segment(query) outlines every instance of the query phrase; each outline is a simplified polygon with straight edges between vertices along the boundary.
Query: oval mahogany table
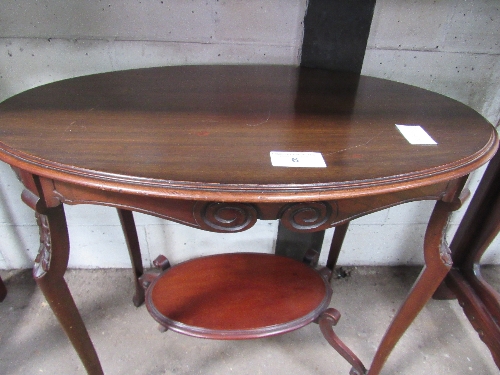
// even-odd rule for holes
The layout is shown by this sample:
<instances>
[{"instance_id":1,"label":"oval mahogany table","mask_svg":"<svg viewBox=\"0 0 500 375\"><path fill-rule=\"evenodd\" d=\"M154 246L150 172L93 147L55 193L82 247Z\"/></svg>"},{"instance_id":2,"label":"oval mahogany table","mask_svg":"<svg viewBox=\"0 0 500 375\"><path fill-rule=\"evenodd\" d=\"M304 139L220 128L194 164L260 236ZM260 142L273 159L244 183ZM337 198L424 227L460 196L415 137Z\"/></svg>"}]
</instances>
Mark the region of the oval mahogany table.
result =
<instances>
[{"instance_id":1,"label":"oval mahogany table","mask_svg":"<svg viewBox=\"0 0 500 375\"><path fill-rule=\"evenodd\" d=\"M131 211L143 212L209 231L232 232L248 229L258 220L278 219L292 231L306 232L344 226L356 217L404 202L427 199L437 201L424 240L425 267L382 339L368 373L378 374L393 347L448 273L452 261L443 234L450 212L460 206L459 195L468 174L490 159L496 151L498 140L494 128L473 110L449 98L418 88L390 81L345 73L284 66L185 66L122 71L74 78L41 86L12 97L0 104L0 159L14 167L24 185L23 201L36 211L41 234L41 245L34 269L35 278L90 374L102 373L100 363L63 277L67 264L69 244L63 205L89 203L118 207L131 252L136 277L141 275L142 269ZM271 165L271 151L321 153L327 167L280 167ZM431 145L411 144L398 130L394 124L419 125L437 144ZM331 268L341 245L332 245L329 264Z\"/></svg>"}]
</instances>

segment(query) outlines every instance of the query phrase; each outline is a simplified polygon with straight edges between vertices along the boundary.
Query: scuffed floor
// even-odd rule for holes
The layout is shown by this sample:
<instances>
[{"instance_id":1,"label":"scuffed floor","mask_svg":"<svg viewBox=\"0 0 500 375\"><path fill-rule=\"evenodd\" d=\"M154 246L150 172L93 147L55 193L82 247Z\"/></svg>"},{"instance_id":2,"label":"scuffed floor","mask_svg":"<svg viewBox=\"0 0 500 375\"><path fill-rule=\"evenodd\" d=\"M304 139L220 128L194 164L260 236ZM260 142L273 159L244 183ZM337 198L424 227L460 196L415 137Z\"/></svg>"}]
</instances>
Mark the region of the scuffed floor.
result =
<instances>
[{"instance_id":1,"label":"scuffed floor","mask_svg":"<svg viewBox=\"0 0 500 375\"><path fill-rule=\"evenodd\" d=\"M66 278L100 357L105 373L111 375L146 374L150 375L213 374L266 374L279 375L283 374L348 375L350 367L324 340L317 325L312 324L297 331L273 338L242 341L217 341L192 338L172 332L160 333L145 307L135 308L132 303L132 273L128 269L109 270L69 270ZM0 375L19 374L28 375L39 374L63 375L74 374L86 374L84 368L31 277L30 271L0 271L10 293L0 305ZM426 306L392 353L382 373L387 374L486 375L499 373L487 349L469 323L456 301L437 301L432 300ZM368 366L385 329L419 272L417 268L395 267L357 267L344 269L343 277L332 281L334 294L331 305L343 313L335 331ZM499 267L490 267L482 271L499 290L500 286Z\"/></svg>"}]
</instances>

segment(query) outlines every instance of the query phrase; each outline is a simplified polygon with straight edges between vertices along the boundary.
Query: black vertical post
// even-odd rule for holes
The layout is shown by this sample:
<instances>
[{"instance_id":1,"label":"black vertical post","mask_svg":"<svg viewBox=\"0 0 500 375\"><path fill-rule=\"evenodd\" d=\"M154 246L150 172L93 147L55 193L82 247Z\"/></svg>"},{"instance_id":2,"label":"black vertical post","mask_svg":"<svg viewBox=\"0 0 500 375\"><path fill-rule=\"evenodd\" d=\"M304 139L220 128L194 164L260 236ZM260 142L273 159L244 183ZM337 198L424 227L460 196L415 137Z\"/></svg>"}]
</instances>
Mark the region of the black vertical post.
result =
<instances>
[{"instance_id":1,"label":"black vertical post","mask_svg":"<svg viewBox=\"0 0 500 375\"><path fill-rule=\"evenodd\" d=\"M301 66L334 70L346 71L360 74L364 57L375 5L375 0L309 0L308 7L304 21L304 34L301 58ZM288 256L298 260L302 260L307 250L312 249L320 252L324 237L324 231L308 233L296 233L289 230L279 223L276 247L276 254Z\"/></svg>"},{"instance_id":2,"label":"black vertical post","mask_svg":"<svg viewBox=\"0 0 500 375\"><path fill-rule=\"evenodd\" d=\"M301 59L301 65L309 67L348 71L360 74L361 70L374 11L375 0L310 0L304 22L304 34Z\"/></svg>"}]
</instances>

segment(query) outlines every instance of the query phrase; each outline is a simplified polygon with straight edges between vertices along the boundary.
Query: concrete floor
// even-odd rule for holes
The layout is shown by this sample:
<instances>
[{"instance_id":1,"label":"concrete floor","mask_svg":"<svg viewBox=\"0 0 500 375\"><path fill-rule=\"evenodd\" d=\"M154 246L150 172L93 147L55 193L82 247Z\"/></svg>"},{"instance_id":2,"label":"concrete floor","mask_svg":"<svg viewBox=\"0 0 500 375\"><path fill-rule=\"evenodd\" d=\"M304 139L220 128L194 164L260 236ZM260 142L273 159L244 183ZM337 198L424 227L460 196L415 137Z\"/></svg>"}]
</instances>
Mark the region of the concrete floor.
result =
<instances>
[{"instance_id":1,"label":"concrete floor","mask_svg":"<svg viewBox=\"0 0 500 375\"><path fill-rule=\"evenodd\" d=\"M348 375L350 367L324 340L317 325L313 324L291 333L267 339L240 341L219 341L195 339L172 332L160 333L144 307L136 308L131 304L132 286L130 270L71 270L67 272L67 280L100 357L105 373L110 375L135 374L167 375L174 374L278 374ZM30 271L0 271L10 292L0 307L0 374L50 374L54 375L85 374L84 369L44 299L31 278ZM430 301L399 343L387 362L382 374L478 374L482 375L499 373L487 349L470 325L456 301ZM343 314L336 331L368 367L387 325L420 270L413 268L358 267L347 269L350 276L332 281L334 295L332 303ZM499 267L491 267L483 271L495 287L500 288Z\"/></svg>"}]
</instances>

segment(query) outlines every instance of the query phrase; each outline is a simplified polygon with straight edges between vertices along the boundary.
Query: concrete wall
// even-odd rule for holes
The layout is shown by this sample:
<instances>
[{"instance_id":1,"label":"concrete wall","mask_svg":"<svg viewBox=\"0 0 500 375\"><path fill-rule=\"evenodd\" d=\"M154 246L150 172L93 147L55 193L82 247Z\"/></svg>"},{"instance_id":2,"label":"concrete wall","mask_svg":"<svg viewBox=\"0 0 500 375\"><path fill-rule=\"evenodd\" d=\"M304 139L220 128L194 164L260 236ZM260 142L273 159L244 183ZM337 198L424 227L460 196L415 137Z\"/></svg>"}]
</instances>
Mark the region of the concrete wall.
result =
<instances>
[{"instance_id":1,"label":"concrete wall","mask_svg":"<svg viewBox=\"0 0 500 375\"><path fill-rule=\"evenodd\" d=\"M271 63L269 64L299 64L306 0L239 0L145 1L121 0L83 2L65 0L25 1L3 0L0 4L0 100L37 85L65 78L92 73L140 67L185 64ZM497 0L441 1L378 0L363 67L363 74L396 80L437 91L469 105L497 125L500 117L500 5ZM391 208L354 221L349 230L339 264L422 264L421 245L426 223L432 208L432 202L419 202ZM146 267L161 251L175 262L198 255L222 251L272 251L278 223L260 222L249 231L232 235L207 233L155 218L137 214L136 219ZM115 210L107 207L76 206L66 208L72 247L69 267L129 267L128 256ZM38 231L31 211L19 201L20 185L8 167L2 164L0 168L0 268L30 267L38 248ZM489 263L500 263L500 241L496 241L484 259ZM460 220L460 211L450 224L450 235ZM478 180L480 174L474 174L471 185ZM326 243L333 232L327 231Z\"/></svg>"}]
</instances>

